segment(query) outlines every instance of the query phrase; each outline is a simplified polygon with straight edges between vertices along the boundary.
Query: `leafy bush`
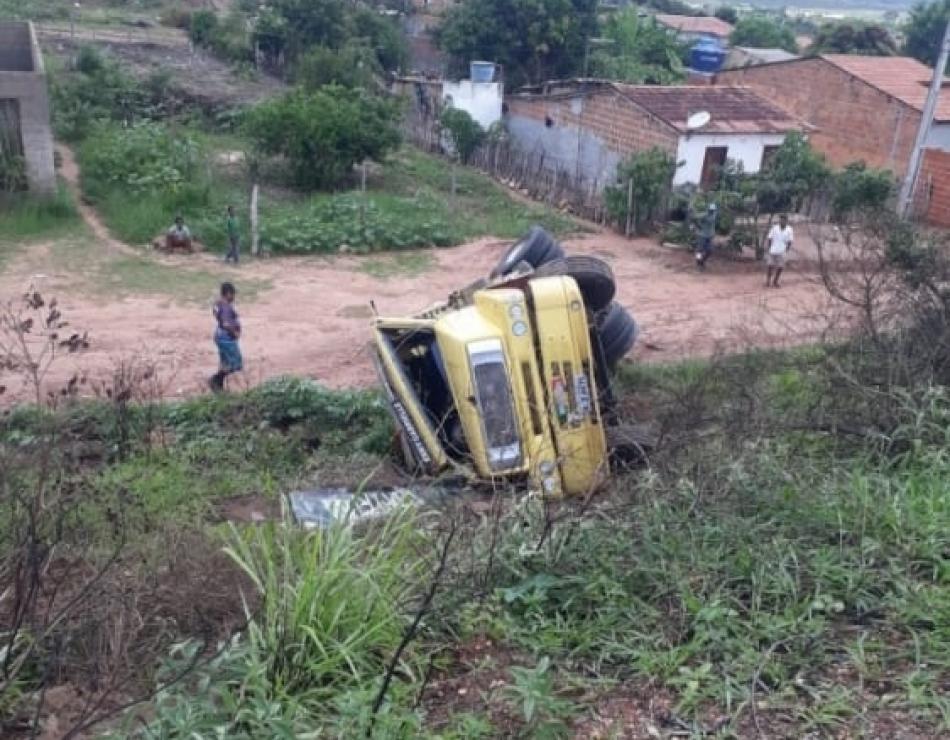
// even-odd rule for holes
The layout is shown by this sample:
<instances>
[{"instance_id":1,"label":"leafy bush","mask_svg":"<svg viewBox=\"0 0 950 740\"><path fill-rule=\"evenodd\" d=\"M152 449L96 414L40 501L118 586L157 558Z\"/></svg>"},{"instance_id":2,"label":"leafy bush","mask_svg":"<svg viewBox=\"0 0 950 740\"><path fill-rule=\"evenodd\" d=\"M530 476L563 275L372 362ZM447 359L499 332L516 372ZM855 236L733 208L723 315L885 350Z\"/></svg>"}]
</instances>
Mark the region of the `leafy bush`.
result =
<instances>
[{"instance_id":1,"label":"leafy bush","mask_svg":"<svg viewBox=\"0 0 950 740\"><path fill-rule=\"evenodd\" d=\"M864 163L853 163L835 175L833 186L832 212L835 220L842 221L855 212L877 211L886 207L888 201L895 192L896 182L894 175L889 171L868 168Z\"/></svg>"},{"instance_id":2,"label":"leafy bush","mask_svg":"<svg viewBox=\"0 0 950 740\"><path fill-rule=\"evenodd\" d=\"M764 14L756 14L741 18L736 24L730 39L731 45L765 48L780 48L793 53L798 52L794 31L786 23Z\"/></svg>"},{"instance_id":3,"label":"leafy bush","mask_svg":"<svg viewBox=\"0 0 950 740\"><path fill-rule=\"evenodd\" d=\"M474 120L467 111L447 106L443 111L440 118L440 122L443 130L447 135L455 154L462 163L467 163L486 137L486 132L478 122Z\"/></svg>"},{"instance_id":4,"label":"leafy bush","mask_svg":"<svg viewBox=\"0 0 950 740\"><path fill-rule=\"evenodd\" d=\"M636 153L617 167L617 184L605 188L605 198L608 214L612 221L620 225L625 225L629 220L638 231L659 215L658 210L665 194L669 192L677 165L675 158L665 150L655 147L647 151ZM633 212L629 213L629 199L631 182L633 197Z\"/></svg>"},{"instance_id":5,"label":"leafy bush","mask_svg":"<svg viewBox=\"0 0 950 740\"><path fill-rule=\"evenodd\" d=\"M252 62L254 58L254 51L250 34L244 19L240 14L232 13L222 17L210 10L198 10L191 15L189 35L195 46L202 46L210 49L218 56L229 61L242 62Z\"/></svg>"},{"instance_id":6,"label":"leafy bush","mask_svg":"<svg viewBox=\"0 0 950 740\"><path fill-rule=\"evenodd\" d=\"M327 188L341 184L350 176L354 165L366 159L380 160L399 145L400 137L397 125L399 109L395 102L371 96L363 91L346 89L339 86L326 86L315 92L293 92L274 100L263 103L249 111L244 124L244 130L262 154L284 156L290 165L295 183L303 188Z\"/></svg>"},{"instance_id":7,"label":"leafy bush","mask_svg":"<svg viewBox=\"0 0 950 740\"><path fill-rule=\"evenodd\" d=\"M460 240L451 225L441 203L425 198L400 198L393 196L362 196L354 194L315 198L306 211L295 210L268 214L262 219L261 239L264 245L277 253L319 253L336 252L344 245L354 252L368 252L382 250L395 250L429 246L448 246Z\"/></svg>"},{"instance_id":8,"label":"leafy bush","mask_svg":"<svg viewBox=\"0 0 950 740\"><path fill-rule=\"evenodd\" d=\"M102 198L108 191L117 189L138 194L149 192L164 192L176 194L192 187L204 156L196 140L182 133L173 133L164 125L156 123L140 123L125 128L114 124L99 124L80 148L83 189L92 198Z\"/></svg>"},{"instance_id":9,"label":"leafy bush","mask_svg":"<svg viewBox=\"0 0 950 740\"><path fill-rule=\"evenodd\" d=\"M296 81L308 90L315 90L326 85L337 85L348 88L359 88L372 89L376 75L382 71L372 49L362 44L351 44L339 49L317 46L306 52L295 65L294 77Z\"/></svg>"}]
</instances>

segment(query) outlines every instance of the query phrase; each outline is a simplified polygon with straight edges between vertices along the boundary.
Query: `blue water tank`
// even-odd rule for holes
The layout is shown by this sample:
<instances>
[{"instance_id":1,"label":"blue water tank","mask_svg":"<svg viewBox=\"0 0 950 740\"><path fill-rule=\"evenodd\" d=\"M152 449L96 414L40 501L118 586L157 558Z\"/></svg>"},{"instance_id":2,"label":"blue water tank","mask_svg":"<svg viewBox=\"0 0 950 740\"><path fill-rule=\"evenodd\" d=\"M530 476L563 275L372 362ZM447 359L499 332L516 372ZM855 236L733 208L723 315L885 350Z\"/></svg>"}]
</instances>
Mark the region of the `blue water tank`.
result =
<instances>
[{"instance_id":1,"label":"blue water tank","mask_svg":"<svg viewBox=\"0 0 950 740\"><path fill-rule=\"evenodd\" d=\"M470 79L474 82L492 82L494 78L496 65L492 62L478 61L472 61L470 64Z\"/></svg>"},{"instance_id":2,"label":"blue water tank","mask_svg":"<svg viewBox=\"0 0 950 740\"><path fill-rule=\"evenodd\" d=\"M695 42L690 51L690 68L698 72L708 74L715 74L722 68L727 54L723 47L715 38L705 37Z\"/></svg>"}]
</instances>

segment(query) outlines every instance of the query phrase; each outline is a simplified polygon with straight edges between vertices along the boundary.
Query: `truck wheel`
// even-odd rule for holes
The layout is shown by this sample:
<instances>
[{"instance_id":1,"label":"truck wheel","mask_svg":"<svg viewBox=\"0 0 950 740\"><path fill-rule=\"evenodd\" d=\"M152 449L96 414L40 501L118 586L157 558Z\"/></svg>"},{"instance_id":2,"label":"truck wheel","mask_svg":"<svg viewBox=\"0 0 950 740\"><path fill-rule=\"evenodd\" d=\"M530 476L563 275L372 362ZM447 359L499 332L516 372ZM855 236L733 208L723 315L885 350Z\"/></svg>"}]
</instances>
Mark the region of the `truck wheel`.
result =
<instances>
[{"instance_id":1,"label":"truck wheel","mask_svg":"<svg viewBox=\"0 0 950 740\"><path fill-rule=\"evenodd\" d=\"M616 285L611 267L604 261L594 257L584 256L570 256L542 264L534 274L538 276L570 276L576 281L583 296L586 307L593 312L601 311L610 304L616 294Z\"/></svg>"},{"instance_id":2,"label":"truck wheel","mask_svg":"<svg viewBox=\"0 0 950 740\"><path fill-rule=\"evenodd\" d=\"M647 460L648 453L656 448L657 440L656 432L651 426L644 424L621 424L621 425L606 427L605 432L608 451L612 465L623 467L642 463Z\"/></svg>"},{"instance_id":3,"label":"truck wheel","mask_svg":"<svg viewBox=\"0 0 950 740\"><path fill-rule=\"evenodd\" d=\"M614 300L606 309L597 315L597 330L603 349L605 362L609 369L613 369L622 358L627 355L634 345L639 333L638 325L628 311Z\"/></svg>"},{"instance_id":4,"label":"truck wheel","mask_svg":"<svg viewBox=\"0 0 950 740\"><path fill-rule=\"evenodd\" d=\"M525 236L509 248L493 270L490 277L494 278L510 274L522 262L526 262L535 268L564 256L563 249L546 230L539 226L533 226Z\"/></svg>"}]
</instances>

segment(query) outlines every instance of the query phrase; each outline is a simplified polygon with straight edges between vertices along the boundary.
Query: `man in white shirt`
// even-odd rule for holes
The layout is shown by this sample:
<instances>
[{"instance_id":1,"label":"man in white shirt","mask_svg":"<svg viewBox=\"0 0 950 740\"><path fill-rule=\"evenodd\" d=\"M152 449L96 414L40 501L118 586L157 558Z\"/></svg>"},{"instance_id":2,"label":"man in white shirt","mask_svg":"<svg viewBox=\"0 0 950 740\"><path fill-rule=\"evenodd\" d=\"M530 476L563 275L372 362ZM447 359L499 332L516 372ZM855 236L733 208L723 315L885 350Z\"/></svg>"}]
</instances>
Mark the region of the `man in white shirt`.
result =
<instances>
[{"instance_id":1,"label":"man in white shirt","mask_svg":"<svg viewBox=\"0 0 950 740\"><path fill-rule=\"evenodd\" d=\"M789 225L787 215L781 214L779 224L773 225L768 235L767 276L766 287L779 287L779 280L784 267L787 253L792 247L794 237L793 230Z\"/></svg>"}]
</instances>

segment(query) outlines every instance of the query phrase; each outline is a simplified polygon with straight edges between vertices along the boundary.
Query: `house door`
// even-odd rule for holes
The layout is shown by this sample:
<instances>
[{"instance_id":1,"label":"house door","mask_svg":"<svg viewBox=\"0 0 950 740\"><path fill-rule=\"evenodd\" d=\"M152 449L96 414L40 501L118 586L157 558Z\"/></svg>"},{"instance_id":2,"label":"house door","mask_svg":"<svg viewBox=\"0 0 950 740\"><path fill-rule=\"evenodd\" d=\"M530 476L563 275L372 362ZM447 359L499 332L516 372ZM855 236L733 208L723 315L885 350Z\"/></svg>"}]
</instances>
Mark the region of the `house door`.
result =
<instances>
[{"instance_id":1,"label":"house door","mask_svg":"<svg viewBox=\"0 0 950 740\"><path fill-rule=\"evenodd\" d=\"M714 189L718 184L722 168L726 163L728 147L706 147L704 161L701 176L700 185L703 190L707 190Z\"/></svg>"}]
</instances>

